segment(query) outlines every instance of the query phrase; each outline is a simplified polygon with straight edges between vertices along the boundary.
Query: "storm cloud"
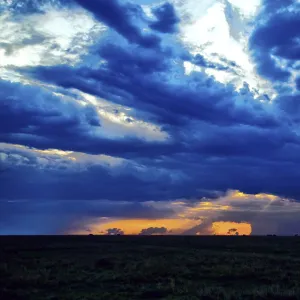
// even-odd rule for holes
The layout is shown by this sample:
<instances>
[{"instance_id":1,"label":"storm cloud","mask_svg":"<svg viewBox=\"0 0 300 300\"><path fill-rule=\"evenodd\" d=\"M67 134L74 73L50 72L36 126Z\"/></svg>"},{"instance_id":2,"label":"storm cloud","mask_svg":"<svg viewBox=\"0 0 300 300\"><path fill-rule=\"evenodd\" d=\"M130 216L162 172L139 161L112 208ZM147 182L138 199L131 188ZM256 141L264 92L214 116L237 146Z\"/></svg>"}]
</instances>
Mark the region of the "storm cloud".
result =
<instances>
[{"instance_id":1,"label":"storm cloud","mask_svg":"<svg viewBox=\"0 0 300 300\"><path fill-rule=\"evenodd\" d=\"M273 230L279 234L294 233L297 221L296 213L300 197L299 186L300 172L299 103L299 2L290 0L286 2L264 0L258 7L243 15L241 7L215 0L208 9L193 0L167 2L108 0L28 1L19 5L14 1L4 1L0 6L1 17L9 25L0 32L0 171L1 233L13 233L23 228L23 233L55 233L78 229L105 220L147 220L180 218L173 203L181 201L189 208L207 202L222 202L223 210L218 213L209 205L210 214L188 217L188 223L180 234L214 234L214 223L229 222L251 224L252 233L257 234ZM179 232L177 227L170 228L161 224L141 225L140 234L151 234ZM286 207L278 200L266 203L264 198L254 196L264 194L284 199ZM241 191L247 201L242 204L227 191ZM204 23L210 13L215 13L213 27ZM230 11L240 22L227 21ZM257 216L263 216L269 223L265 227ZM231 229L241 230L233 224L225 233L236 233ZM276 208L276 213L266 213L264 204L270 209ZM116 225L105 229L127 231ZM17 39L10 38L19 32L26 32ZM44 226L36 226L43 219ZM230 197L236 200L228 204ZM190 210L184 207L182 214ZM55 221L54 215L62 221Z\"/></svg>"}]
</instances>

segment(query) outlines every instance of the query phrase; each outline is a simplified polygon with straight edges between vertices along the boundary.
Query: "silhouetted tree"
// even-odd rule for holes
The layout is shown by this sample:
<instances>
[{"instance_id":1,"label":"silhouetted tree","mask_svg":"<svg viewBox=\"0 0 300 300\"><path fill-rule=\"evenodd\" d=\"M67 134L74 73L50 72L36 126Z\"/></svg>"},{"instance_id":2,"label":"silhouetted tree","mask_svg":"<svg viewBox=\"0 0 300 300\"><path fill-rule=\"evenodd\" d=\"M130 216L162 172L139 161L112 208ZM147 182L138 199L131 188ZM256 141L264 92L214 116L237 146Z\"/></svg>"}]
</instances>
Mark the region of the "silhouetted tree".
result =
<instances>
[{"instance_id":1,"label":"silhouetted tree","mask_svg":"<svg viewBox=\"0 0 300 300\"><path fill-rule=\"evenodd\" d=\"M141 235L149 235L166 234L167 232L167 228L163 227L151 227L143 229L142 229L140 233L138 234Z\"/></svg>"}]
</instances>

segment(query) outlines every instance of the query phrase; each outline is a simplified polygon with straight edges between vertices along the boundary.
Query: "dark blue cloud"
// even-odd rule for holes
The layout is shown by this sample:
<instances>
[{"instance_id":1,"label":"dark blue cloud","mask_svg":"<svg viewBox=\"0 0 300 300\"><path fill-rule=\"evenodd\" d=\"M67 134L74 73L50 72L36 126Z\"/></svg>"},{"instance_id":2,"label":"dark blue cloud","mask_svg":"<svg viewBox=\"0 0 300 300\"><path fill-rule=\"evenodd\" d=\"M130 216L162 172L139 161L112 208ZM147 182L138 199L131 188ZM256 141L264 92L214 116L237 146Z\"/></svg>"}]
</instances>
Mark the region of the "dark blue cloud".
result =
<instances>
[{"instance_id":1,"label":"dark blue cloud","mask_svg":"<svg viewBox=\"0 0 300 300\"><path fill-rule=\"evenodd\" d=\"M236 63L231 61L226 60L225 58L221 58L221 62L222 60L225 64L209 62L207 59L205 59L203 55L199 54L195 55L191 60L191 62L196 65L201 67L214 69L222 71L232 71L233 69L238 67Z\"/></svg>"},{"instance_id":2,"label":"dark blue cloud","mask_svg":"<svg viewBox=\"0 0 300 300\"><path fill-rule=\"evenodd\" d=\"M101 126L98 114L93 106L89 105L83 106L75 101L68 99L63 99L40 87L8 82L4 81L0 81L0 136L1 142L6 142L14 144L18 144L45 149L50 148L99 154L100 153L125 156L143 153L147 156L158 155L173 152L173 143L156 142L150 143L137 138L119 139L114 140L109 137L95 137L94 132ZM67 74L61 73L64 77Z\"/></svg>"},{"instance_id":3,"label":"dark blue cloud","mask_svg":"<svg viewBox=\"0 0 300 300\"><path fill-rule=\"evenodd\" d=\"M255 57L256 60L258 64L257 67L258 73L265 77L265 78L276 81L287 81L290 77L290 72L281 68L281 67L277 66L274 60L270 55L270 54L264 52L265 50L263 49L261 50L256 50Z\"/></svg>"},{"instance_id":4,"label":"dark blue cloud","mask_svg":"<svg viewBox=\"0 0 300 300\"><path fill-rule=\"evenodd\" d=\"M236 68L240 68L236 62L229 60L224 57L219 57L221 61L228 65L229 67Z\"/></svg>"},{"instance_id":5,"label":"dark blue cloud","mask_svg":"<svg viewBox=\"0 0 300 300\"><path fill-rule=\"evenodd\" d=\"M241 97L232 85L226 86L217 82L212 78L202 73L196 73L188 79L180 69L177 74L184 80L179 84L173 84L169 73L172 65L173 56L148 52L144 55L140 54L132 55L136 49L130 51L115 45L107 45L100 50L100 56L106 60L106 64L98 69L80 68L72 68L67 66L41 67L21 71L40 80L59 85L65 88L74 88L109 100L116 103L129 106L151 114L155 116L151 121L168 125L179 125L185 123L189 118L224 125L228 125L236 123L246 124L264 127L273 127L278 125L278 121L275 116L267 111L267 107L260 103L253 101L253 97ZM127 95L123 97L115 97L119 95Z\"/></svg>"},{"instance_id":6,"label":"dark blue cloud","mask_svg":"<svg viewBox=\"0 0 300 300\"><path fill-rule=\"evenodd\" d=\"M124 165L109 168L97 163L97 157L94 165L86 165L85 169L78 168L78 165L70 160L58 159L54 161L54 157L37 154L33 156L24 151L16 150L2 150L1 153L7 153L7 158L1 162L3 168L5 168L5 172L1 173L0 194L0 200L13 200L22 199L34 201L41 199L50 201L53 200L100 200L141 202L155 199L166 200L175 197L176 194L183 196L187 195L192 191L182 190L183 184L183 180L180 184L181 188L178 186L178 182L171 178L179 172L171 174L159 167L151 168L150 164L143 170L138 169L139 164L124 162ZM102 207L101 209L104 214L106 209ZM113 216L117 216L117 211L115 211ZM151 188L154 183L156 188ZM141 216L146 216L141 211ZM133 211L128 208L128 212Z\"/></svg>"},{"instance_id":7,"label":"dark blue cloud","mask_svg":"<svg viewBox=\"0 0 300 300\"><path fill-rule=\"evenodd\" d=\"M293 5L297 4L297 0L284 0L286 1L278 0L263 0L262 2L264 15L265 14L272 14L278 12L278 10L283 9L285 9L290 6Z\"/></svg>"},{"instance_id":8,"label":"dark blue cloud","mask_svg":"<svg viewBox=\"0 0 300 300\"><path fill-rule=\"evenodd\" d=\"M300 195L298 187L299 177L300 149L299 145L286 142L281 137L282 133L275 134L265 133L259 140L254 136L250 139L243 139L249 132L241 130L240 134L236 133L235 141L232 135L228 129L227 132L218 132L215 139L199 141L192 140L188 142L198 144L191 147L193 151L189 153L174 153L154 159L150 157L139 158L135 156L131 161L135 164L127 163L118 167L107 168L100 165L86 165L85 169L78 168L77 162L60 160L53 161L52 157L32 155L18 151L5 150L9 157L2 162L2 167L6 171L1 173L0 194L1 201L22 199L34 201L41 199L49 201L62 200L66 210L70 210L66 201L78 200L78 214L85 206L84 201L107 199L111 201L124 201L141 202L151 200L158 201L183 198L188 199L193 199L205 196L212 197L212 191L225 191L229 189L238 189L251 194L263 192L292 197L299 199ZM116 211L112 213L113 208L106 208L108 214L116 216ZM224 136L221 142L216 139ZM101 212L106 211L102 206ZM95 215L101 213L95 211ZM120 214L124 213L121 208ZM263 145L264 149L260 150Z\"/></svg>"},{"instance_id":9,"label":"dark blue cloud","mask_svg":"<svg viewBox=\"0 0 300 300\"><path fill-rule=\"evenodd\" d=\"M296 80L296 86L299 91L300 91L300 78L299 76Z\"/></svg>"},{"instance_id":10,"label":"dark blue cloud","mask_svg":"<svg viewBox=\"0 0 300 300\"><path fill-rule=\"evenodd\" d=\"M172 4L171 4L167 2L166 3L160 6L153 9L152 12L155 16L158 19L151 24L150 23L150 27L155 30L164 33L174 33L178 30L177 25L180 21L176 14L175 10Z\"/></svg>"},{"instance_id":11,"label":"dark blue cloud","mask_svg":"<svg viewBox=\"0 0 300 300\"><path fill-rule=\"evenodd\" d=\"M281 65L277 60L284 59L292 61L297 61L300 57L300 48L298 40L300 36L299 30L300 24L300 11L298 1L268 1L263 2L263 8L258 18L258 24L250 40L250 46L257 65L258 72L265 77L271 80L280 81L287 81L291 74L291 70Z\"/></svg>"},{"instance_id":12,"label":"dark blue cloud","mask_svg":"<svg viewBox=\"0 0 300 300\"><path fill-rule=\"evenodd\" d=\"M24 200L14 200L0 201L0 235L5 234L61 234L70 230L81 229L82 224L93 219L102 217L115 218L135 218L135 217L152 219L163 218L170 215L173 211L160 209L160 210L145 206L137 202L117 202L107 201L100 199L93 201L82 201L71 200L67 201L54 199L48 200L35 201L35 199L26 199Z\"/></svg>"},{"instance_id":13,"label":"dark blue cloud","mask_svg":"<svg viewBox=\"0 0 300 300\"><path fill-rule=\"evenodd\" d=\"M160 39L158 36L151 34L143 34L140 28L134 24L133 16L137 15L142 13L140 6L131 4L122 4L117 0L73 0L75 1L84 8L94 14L97 19L116 31L124 37L131 43L135 43L144 47L151 48L158 48L160 43Z\"/></svg>"},{"instance_id":14,"label":"dark blue cloud","mask_svg":"<svg viewBox=\"0 0 300 300\"><path fill-rule=\"evenodd\" d=\"M84 107L72 100L62 99L43 88L36 86L25 85L18 83L13 83L6 81L0 81L0 134L3 141L10 138L13 139L13 135L29 135L37 138L40 136L42 140L53 139L63 139L68 136L71 140L74 135L78 136L78 132L84 132L87 128L100 126L100 121L96 112L92 106L88 105Z\"/></svg>"},{"instance_id":15,"label":"dark blue cloud","mask_svg":"<svg viewBox=\"0 0 300 300\"><path fill-rule=\"evenodd\" d=\"M126 75L133 77L135 73L145 75L150 74L155 72L168 71L168 65L163 53L157 53L154 55L150 52L139 51L135 48L123 48L119 46L112 44L103 45L99 51L101 58L106 60L109 70L117 72L125 76Z\"/></svg>"},{"instance_id":16,"label":"dark blue cloud","mask_svg":"<svg viewBox=\"0 0 300 300\"><path fill-rule=\"evenodd\" d=\"M299 112L300 114L300 97L299 93L298 95L294 94L296 95L285 95L281 96L276 99L276 103L287 115L287 120L290 120L291 123L295 125L299 123L300 121Z\"/></svg>"}]
</instances>

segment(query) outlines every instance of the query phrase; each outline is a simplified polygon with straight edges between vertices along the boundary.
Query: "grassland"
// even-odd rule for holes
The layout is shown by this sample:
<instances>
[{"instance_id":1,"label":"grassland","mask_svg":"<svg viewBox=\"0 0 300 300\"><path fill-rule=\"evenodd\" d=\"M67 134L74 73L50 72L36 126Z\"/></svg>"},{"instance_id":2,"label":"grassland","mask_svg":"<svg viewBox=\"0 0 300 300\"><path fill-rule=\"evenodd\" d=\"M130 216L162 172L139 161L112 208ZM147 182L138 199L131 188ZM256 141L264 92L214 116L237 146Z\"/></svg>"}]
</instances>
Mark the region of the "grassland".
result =
<instances>
[{"instance_id":1,"label":"grassland","mask_svg":"<svg viewBox=\"0 0 300 300\"><path fill-rule=\"evenodd\" d=\"M63 300L104 299L108 300L119 299L208 299L300 299L300 237L218 237L156 236L150 237L142 236L41 236L39 237L0 237L0 300L24 299Z\"/></svg>"}]
</instances>

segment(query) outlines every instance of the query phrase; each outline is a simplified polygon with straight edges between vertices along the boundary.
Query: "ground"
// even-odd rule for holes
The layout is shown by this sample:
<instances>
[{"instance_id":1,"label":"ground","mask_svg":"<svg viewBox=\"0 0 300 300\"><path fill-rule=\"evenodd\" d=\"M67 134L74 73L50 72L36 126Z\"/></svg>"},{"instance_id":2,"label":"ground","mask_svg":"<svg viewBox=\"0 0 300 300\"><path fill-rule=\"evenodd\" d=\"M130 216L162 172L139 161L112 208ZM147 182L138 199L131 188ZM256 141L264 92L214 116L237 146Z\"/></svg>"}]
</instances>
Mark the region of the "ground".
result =
<instances>
[{"instance_id":1,"label":"ground","mask_svg":"<svg viewBox=\"0 0 300 300\"><path fill-rule=\"evenodd\" d=\"M208 300L229 299L300 299L300 237L284 237L214 236L208 237L192 236L47 236L38 237L0 237L0 300L30 299L56 300L145 299L204 299Z\"/></svg>"}]
</instances>

